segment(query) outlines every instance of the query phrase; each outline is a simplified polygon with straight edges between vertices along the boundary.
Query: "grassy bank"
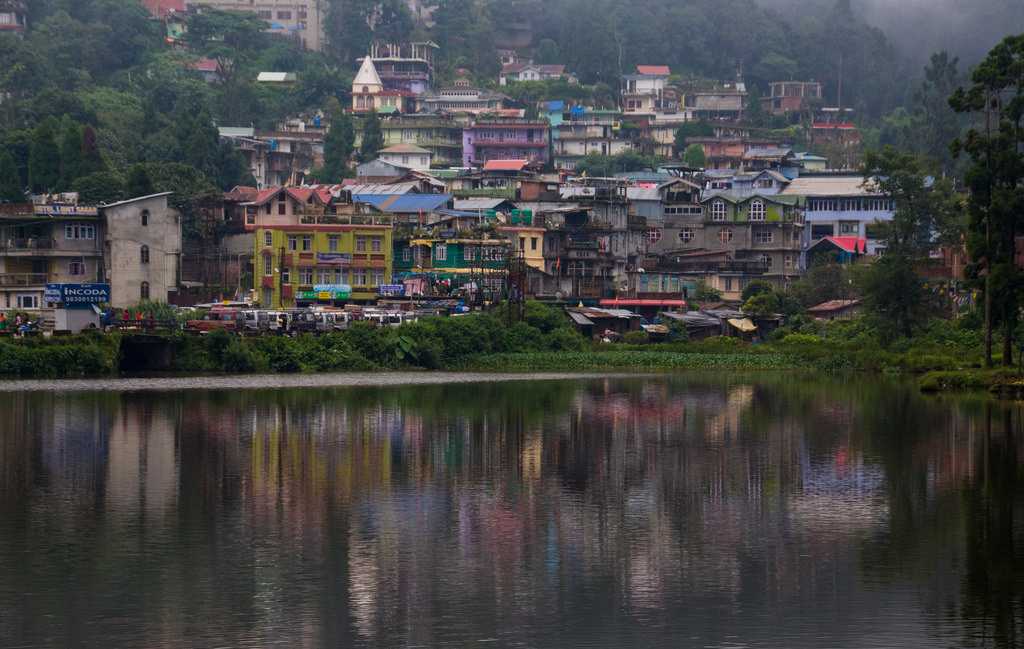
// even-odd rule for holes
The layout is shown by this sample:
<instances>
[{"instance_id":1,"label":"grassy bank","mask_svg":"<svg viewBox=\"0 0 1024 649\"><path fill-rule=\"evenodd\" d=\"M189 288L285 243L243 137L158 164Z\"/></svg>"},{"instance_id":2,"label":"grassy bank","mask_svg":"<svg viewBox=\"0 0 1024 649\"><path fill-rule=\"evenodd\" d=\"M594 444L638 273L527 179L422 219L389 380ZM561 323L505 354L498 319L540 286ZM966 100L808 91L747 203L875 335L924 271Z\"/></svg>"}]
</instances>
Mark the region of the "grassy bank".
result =
<instances>
[{"instance_id":1,"label":"grassy bank","mask_svg":"<svg viewBox=\"0 0 1024 649\"><path fill-rule=\"evenodd\" d=\"M734 338L717 337L699 341L641 343L642 335L629 337L634 344L595 344L576 334L560 311L538 304L529 304L525 320L509 326L502 311L455 318L431 318L394 329L358 324L346 331L320 336L243 338L222 332L206 335L169 334L166 340L172 351L170 371L181 373L279 373L406 370L463 370L501 372L564 371L776 370L855 371L897 373L919 376L923 391L977 390L1014 390L1024 382L1015 371L982 369L982 334L967 323L932 322L911 339L887 340L864 320L826 324L797 320L790 327L776 332L763 344L750 344ZM0 376L32 378L116 376L122 351L119 336L92 334L55 339L0 340Z\"/></svg>"}]
</instances>

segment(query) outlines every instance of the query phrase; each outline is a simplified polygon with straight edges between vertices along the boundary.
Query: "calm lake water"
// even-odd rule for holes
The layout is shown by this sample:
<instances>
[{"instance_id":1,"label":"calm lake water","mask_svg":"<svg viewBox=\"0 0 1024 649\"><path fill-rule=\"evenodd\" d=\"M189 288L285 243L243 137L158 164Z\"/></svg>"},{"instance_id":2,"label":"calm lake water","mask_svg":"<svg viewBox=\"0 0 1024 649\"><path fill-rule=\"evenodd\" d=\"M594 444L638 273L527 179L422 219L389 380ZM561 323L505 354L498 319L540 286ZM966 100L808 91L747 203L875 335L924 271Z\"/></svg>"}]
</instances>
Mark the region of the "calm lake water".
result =
<instances>
[{"instance_id":1,"label":"calm lake water","mask_svg":"<svg viewBox=\"0 0 1024 649\"><path fill-rule=\"evenodd\" d=\"M910 387L873 378L838 379L796 374L702 375L361 387L243 387L136 391L146 383L106 385L104 390L0 392L0 647L721 647L1014 647L1024 645L1024 421L1021 408L976 399L925 399Z\"/></svg>"}]
</instances>

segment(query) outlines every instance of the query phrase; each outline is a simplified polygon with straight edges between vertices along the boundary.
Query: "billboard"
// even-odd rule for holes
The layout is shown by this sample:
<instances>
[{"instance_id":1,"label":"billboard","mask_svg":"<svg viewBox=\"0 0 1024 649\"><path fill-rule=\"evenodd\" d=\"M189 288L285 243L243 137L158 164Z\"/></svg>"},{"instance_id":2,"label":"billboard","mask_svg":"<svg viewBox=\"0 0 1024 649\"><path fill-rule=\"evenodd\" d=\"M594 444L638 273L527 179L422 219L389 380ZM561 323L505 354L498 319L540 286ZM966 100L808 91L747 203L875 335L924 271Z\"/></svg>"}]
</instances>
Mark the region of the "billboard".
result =
<instances>
[{"instance_id":1,"label":"billboard","mask_svg":"<svg viewBox=\"0 0 1024 649\"><path fill-rule=\"evenodd\" d=\"M51 304L61 305L65 308L88 308L94 305L109 303L111 291L109 284L47 284L44 293L44 301Z\"/></svg>"}]
</instances>

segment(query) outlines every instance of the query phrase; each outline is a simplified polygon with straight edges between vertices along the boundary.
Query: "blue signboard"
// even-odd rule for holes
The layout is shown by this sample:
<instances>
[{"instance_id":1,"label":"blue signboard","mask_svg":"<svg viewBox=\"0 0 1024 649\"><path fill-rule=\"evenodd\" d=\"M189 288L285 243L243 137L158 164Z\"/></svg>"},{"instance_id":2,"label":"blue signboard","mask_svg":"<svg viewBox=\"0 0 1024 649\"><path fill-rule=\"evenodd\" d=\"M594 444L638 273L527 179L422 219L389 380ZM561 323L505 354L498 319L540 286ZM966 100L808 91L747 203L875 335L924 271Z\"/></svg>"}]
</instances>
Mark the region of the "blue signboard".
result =
<instances>
[{"instance_id":1,"label":"blue signboard","mask_svg":"<svg viewBox=\"0 0 1024 649\"><path fill-rule=\"evenodd\" d=\"M109 284L47 284L44 295L44 302L58 304L66 308L88 308L93 305L109 303L111 290Z\"/></svg>"},{"instance_id":2,"label":"blue signboard","mask_svg":"<svg viewBox=\"0 0 1024 649\"><path fill-rule=\"evenodd\" d=\"M352 263L352 255L347 253L317 253L317 263L323 265L347 265Z\"/></svg>"},{"instance_id":3,"label":"blue signboard","mask_svg":"<svg viewBox=\"0 0 1024 649\"><path fill-rule=\"evenodd\" d=\"M378 286L378 294L382 296L391 297L400 297L405 295L405 284L387 284Z\"/></svg>"}]
</instances>

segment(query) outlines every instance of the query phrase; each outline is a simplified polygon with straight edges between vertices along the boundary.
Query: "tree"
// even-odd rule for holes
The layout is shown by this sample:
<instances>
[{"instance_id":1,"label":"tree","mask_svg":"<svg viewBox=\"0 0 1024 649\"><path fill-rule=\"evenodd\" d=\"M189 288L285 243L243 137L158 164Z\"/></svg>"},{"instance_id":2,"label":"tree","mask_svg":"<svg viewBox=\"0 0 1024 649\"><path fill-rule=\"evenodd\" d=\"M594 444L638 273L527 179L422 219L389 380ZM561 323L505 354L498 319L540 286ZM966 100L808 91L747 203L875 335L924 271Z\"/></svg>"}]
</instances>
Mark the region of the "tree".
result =
<instances>
[{"instance_id":1,"label":"tree","mask_svg":"<svg viewBox=\"0 0 1024 649\"><path fill-rule=\"evenodd\" d=\"M18 203L25 202L25 196L18 169L14 160L6 150L0 148L0 202L5 203Z\"/></svg>"},{"instance_id":2,"label":"tree","mask_svg":"<svg viewBox=\"0 0 1024 649\"><path fill-rule=\"evenodd\" d=\"M993 331L997 317L1003 323L1003 363L1012 364L1013 335L1017 328L1020 280L1016 265L1016 239L1020 230L1020 216L1024 210L1024 193L1020 190L1024 179L1024 119L1024 35L1007 37L973 70L970 87L957 89L949 101L956 113L976 115L978 124L952 145L954 155L967 154L971 163L964 180L970 191L968 237L968 253L976 261L972 270L975 277L983 278L985 303L985 331L986 365L992 366Z\"/></svg>"},{"instance_id":3,"label":"tree","mask_svg":"<svg viewBox=\"0 0 1024 649\"><path fill-rule=\"evenodd\" d=\"M781 305L779 295L772 291L755 294L744 302L742 309L744 313L754 316L766 316L773 315L779 312Z\"/></svg>"},{"instance_id":4,"label":"tree","mask_svg":"<svg viewBox=\"0 0 1024 649\"><path fill-rule=\"evenodd\" d=\"M674 151L678 156L688 148L687 139L693 137L714 137L714 130L712 126L706 122L701 121L699 122L687 122L676 131L674 141Z\"/></svg>"},{"instance_id":5,"label":"tree","mask_svg":"<svg viewBox=\"0 0 1024 649\"><path fill-rule=\"evenodd\" d=\"M59 128L59 124L56 119L51 117L40 123L33 132L29 157L29 180L33 192L40 193L54 190L58 186L61 177L60 156L57 141L57 132Z\"/></svg>"},{"instance_id":6,"label":"tree","mask_svg":"<svg viewBox=\"0 0 1024 649\"><path fill-rule=\"evenodd\" d=\"M767 126L768 116L762 105L760 93L756 86L752 86L749 91L746 109L746 122L751 125L757 127L763 127Z\"/></svg>"},{"instance_id":7,"label":"tree","mask_svg":"<svg viewBox=\"0 0 1024 649\"><path fill-rule=\"evenodd\" d=\"M59 187L63 190L69 189L76 178L81 175L82 163L82 146L83 142L81 126L66 115L61 125L60 146L60 174Z\"/></svg>"},{"instance_id":8,"label":"tree","mask_svg":"<svg viewBox=\"0 0 1024 649\"><path fill-rule=\"evenodd\" d=\"M101 171L103 171L106 167L99 150L97 143L96 133L92 126L86 124L82 130L82 152L80 164L80 175L85 175Z\"/></svg>"},{"instance_id":9,"label":"tree","mask_svg":"<svg viewBox=\"0 0 1024 649\"><path fill-rule=\"evenodd\" d=\"M71 188L79 194L79 200L85 204L95 204L116 202L130 196L138 196L125 193L124 180L118 173L107 171L99 171L82 176L75 180Z\"/></svg>"},{"instance_id":10,"label":"tree","mask_svg":"<svg viewBox=\"0 0 1024 649\"><path fill-rule=\"evenodd\" d=\"M930 182L920 158L888 147L880 152L867 152L863 171L866 182L875 185L881 193L895 201L895 211L891 221L879 225L879 232L886 245L884 256L873 264L864 275L862 288L865 304L869 312L882 322L881 330L909 337L914 326L926 318L928 302L923 283L917 272L917 267L928 260L929 254L941 241L958 240L957 207L947 181Z\"/></svg>"},{"instance_id":11,"label":"tree","mask_svg":"<svg viewBox=\"0 0 1024 649\"><path fill-rule=\"evenodd\" d=\"M699 144L692 144L687 146L684 154L683 155L683 162L689 167L695 169L703 169L706 164L706 156L703 147Z\"/></svg>"},{"instance_id":12,"label":"tree","mask_svg":"<svg viewBox=\"0 0 1024 649\"><path fill-rule=\"evenodd\" d=\"M745 302L756 296L767 293L775 293L775 286L770 281L764 280L752 280L743 291L741 295L741 300Z\"/></svg>"},{"instance_id":13,"label":"tree","mask_svg":"<svg viewBox=\"0 0 1024 649\"><path fill-rule=\"evenodd\" d=\"M914 96L920 128L917 148L939 164L943 175L951 174L955 163L949 144L960 136L963 124L962 118L953 110L949 103L949 98L963 81L958 68L959 59L944 51L931 55L930 63L924 70L924 80Z\"/></svg>"},{"instance_id":14,"label":"tree","mask_svg":"<svg viewBox=\"0 0 1024 649\"><path fill-rule=\"evenodd\" d=\"M130 170L126 181L124 184L124 194L129 197L133 197L147 196L156 193L144 165L133 165Z\"/></svg>"},{"instance_id":15,"label":"tree","mask_svg":"<svg viewBox=\"0 0 1024 649\"><path fill-rule=\"evenodd\" d=\"M374 110L364 119L362 138L359 151L359 158L361 162L365 162L375 159L384 147L384 138L382 133L380 119Z\"/></svg>"},{"instance_id":16,"label":"tree","mask_svg":"<svg viewBox=\"0 0 1024 649\"><path fill-rule=\"evenodd\" d=\"M355 132L351 117L347 113L339 112L331 117L331 125L324 144L324 182L338 182L347 175L355 141Z\"/></svg>"},{"instance_id":17,"label":"tree","mask_svg":"<svg viewBox=\"0 0 1024 649\"><path fill-rule=\"evenodd\" d=\"M557 64L561 63L561 53L557 43L549 37L540 41L535 52L535 62L538 64Z\"/></svg>"}]
</instances>

